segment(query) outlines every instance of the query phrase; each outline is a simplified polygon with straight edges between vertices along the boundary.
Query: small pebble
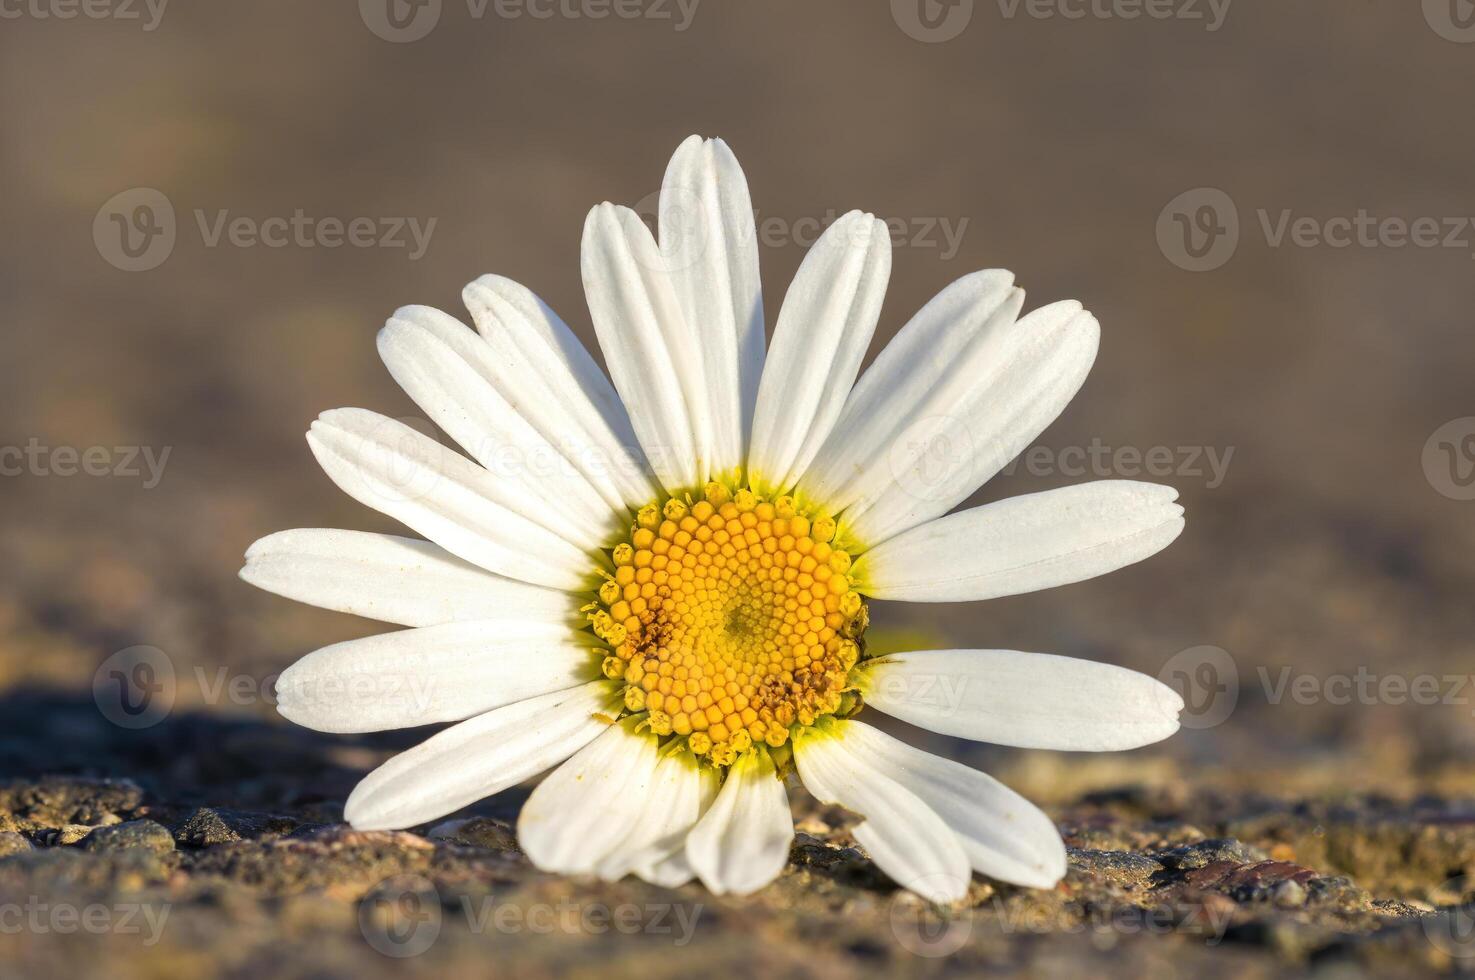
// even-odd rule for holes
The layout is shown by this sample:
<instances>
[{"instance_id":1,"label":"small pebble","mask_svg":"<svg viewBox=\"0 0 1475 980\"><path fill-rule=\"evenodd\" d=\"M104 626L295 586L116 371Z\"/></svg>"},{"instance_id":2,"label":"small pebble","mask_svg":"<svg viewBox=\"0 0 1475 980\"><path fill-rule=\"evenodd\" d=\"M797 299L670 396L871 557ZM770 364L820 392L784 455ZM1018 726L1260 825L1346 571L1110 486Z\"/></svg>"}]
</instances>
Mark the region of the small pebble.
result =
<instances>
[{"instance_id":1,"label":"small pebble","mask_svg":"<svg viewBox=\"0 0 1475 980\"><path fill-rule=\"evenodd\" d=\"M94 852L113 852L127 850L143 850L154 853L165 853L176 849L173 837L167 828L153 820L134 820L107 827L99 827L86 836L79 844L83 849Z\"/></svg>"},{"instance_id":2,"label":"small pebble","mask_svg":"<svg viewBox=\"0 0 1475 980\"><path fill-rule=\"evenodd\" d=\"M1308 897L1305 887L1296 881L1287 879L1276 884L1271 891L1271 897L1276 906L1283 908L1297 908L1305 905Z\"/></svg>"},{"instance_id":3,"label":"small pebble","mask_svg":"<svg viewBox=\"0 0 1475 980\"><path fill-rule=\"evenodd\" d=\"M0 832L0 858L29 852L34 849L30 842L20 834L12 831Z\"/></svg>"}]
</instances>

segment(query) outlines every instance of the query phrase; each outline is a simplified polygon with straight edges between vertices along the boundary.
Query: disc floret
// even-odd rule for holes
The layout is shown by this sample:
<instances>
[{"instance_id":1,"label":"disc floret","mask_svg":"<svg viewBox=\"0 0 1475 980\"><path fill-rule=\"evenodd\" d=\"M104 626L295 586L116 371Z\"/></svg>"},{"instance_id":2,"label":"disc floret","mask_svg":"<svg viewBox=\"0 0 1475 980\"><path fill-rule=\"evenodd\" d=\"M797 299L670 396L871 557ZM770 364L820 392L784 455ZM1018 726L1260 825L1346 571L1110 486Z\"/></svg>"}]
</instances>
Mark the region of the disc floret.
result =
<instances>
[{"instance_id":1,"label":"disc floret","mask_svg":"<svg viewBox=\"0 0 1475 980\"><path fill-rule=\"evenodd\" d=\"M606 676L622 684L626 714L643 714L650 731L719 766L728 766L754 745L784 746L794 732L825 717L851 713L859 703L849 676L860 659L868 612L850 577L851 555L836 545L836 521L785 496L768 497L749 489L712 481L699 493L668 497L639 508L628 537L608 552L612 569L587 611L593 631L609 649L602 666Z\"/></svg>"}]
</instances>

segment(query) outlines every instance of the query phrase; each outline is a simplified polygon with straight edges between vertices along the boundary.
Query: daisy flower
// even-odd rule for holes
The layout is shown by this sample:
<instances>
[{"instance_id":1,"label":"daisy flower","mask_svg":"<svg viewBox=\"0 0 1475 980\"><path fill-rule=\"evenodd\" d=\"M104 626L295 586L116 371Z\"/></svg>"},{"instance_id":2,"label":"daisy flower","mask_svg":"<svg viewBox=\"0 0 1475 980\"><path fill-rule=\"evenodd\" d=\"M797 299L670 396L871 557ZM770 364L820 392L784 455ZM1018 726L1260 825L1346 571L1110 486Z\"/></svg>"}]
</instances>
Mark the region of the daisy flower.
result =
<instances>
[{"instance_id":1,"label":"daisy flower","mask_svg":"<svg viewBox=\"0 0 1475 980\"><path fill-rule=\"evenodd\" d=\"M1173 734L1182 700L1154 678L1114 666L1041 653L957 649L867 655L868 599L953 603L1018 594L1087 579L1148 557L1173 541L1184 525L1172 488L1122 481L1093 482L948 513L1033 442L1080 388L1098 349L1098 322L1076 302L1060 302L1021 316L1025 296L1006 271L968 274L925 304L856 380L878 320L891 265L888 225L859 210L834 221L803 259L767 345L753 211L743 172L724 142L691 137L677 149L661 185L658 239L633 210L601 203L586 218L581 266L591 319L610 375L606 377L563 320L525 286L491 275L463 291L476 330L433 308L399 309L377 338L392 377L466 456L396 420L353 407L323 413L306 436L324 471L353 498L406 525L424 539L342 530L290 529L254 543L241 574L252 585L304 602L410 628L313 651L280 676L278 710L295 724L340 734L455 723L369 773L346 800L345 819L361 830L421 825L551 769L523 806L516 831L525 854L541 869L677 885L698 877L713 893L751 893L784 869L794 835L785 784L795 776L814 797L856 813L855 839L894 881L937 903L963 898L974 871L1022 886L1051 887L1067 870L1061 835L1047 815L984 773L912 747L857 718L864 706L941 734L1011 746L1074 751L1130 750Z\"/></svg>"}]
</instances>

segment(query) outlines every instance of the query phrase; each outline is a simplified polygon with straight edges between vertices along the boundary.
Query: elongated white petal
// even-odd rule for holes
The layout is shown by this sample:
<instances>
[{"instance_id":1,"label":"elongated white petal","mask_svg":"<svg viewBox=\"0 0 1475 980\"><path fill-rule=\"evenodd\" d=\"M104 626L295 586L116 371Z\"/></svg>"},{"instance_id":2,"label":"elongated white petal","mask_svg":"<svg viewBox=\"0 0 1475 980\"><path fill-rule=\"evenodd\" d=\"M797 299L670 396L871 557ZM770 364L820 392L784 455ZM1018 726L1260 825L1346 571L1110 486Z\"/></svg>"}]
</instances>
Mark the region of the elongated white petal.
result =
<instances>
[{"instance_id":1,"label":"elongated white petal","mask_svg":"<svg viewBox=\"0 0 1475 980\"><path fill-rule=\"evenodd\" d=\"M1078 751L1110 751L1130 749L1156 742L1177 732L1183 701L1175 691L1149 675L1112 665L1053 655L1002 650L940 650L890 654L866 665L857 676L866 704L910 723L944 734L1009 746Z\"/></svg>"},{"instance_id":2,"label":"elongated white petal","mask_svg":"<svg viewBox=\"0 0 1475 980\"><path fill-rule=\"evenodd\" d=\"M430 418L508 489L508 501L526 500L534 503L519 510L527 517L589 549L600 547L617 523L609 503L587 477L520 414L520 407L506 402L492 381L494 353L479 335L454 318L430 307L414 306L398 309L377 337L380 354L393 377Z\"/></svg>"},{"instance_id":3,"label":"elongated white petal","mask_svg":"<svg viewBox=\"0 0 1475 980\"><path fill-rule=\"evenodd\" d=\"M658 767L657 740L654 736L635 734L616 724L540 782L523 807L517 824L518 842L531 861L542 870L567 874L593 873L613 854L637 825Z\"/></svg>"},{"instance_id":4,"label":"elongated white petal","mask_svg":"<svg viewBox=\"0 0 1475 980\"><path fill-rule=\"evenodd\" d=\"M864 846L879 868L900 885L933 902L946 903L965 897L972 874L969 859L955 833L922 799L891 777L873 756L848 750L845 744L853 734L853 724L840 721L831 731L807 730L795 741L794 760L805 787L820 801L842 806L865 818L852 830L857 842Z\"/></svg>"},{"instance_id":5,"label":"elongated white petal","mask_svg":"<svg viewBox=\"0 0 1475 980\"><path fill-rule=\"evenodd\" d=\"M697 876L686 855L684 845L660 860L652 863L648 867L636 869L637 876L650 883L664 888L676 888L691 881Z\"/></svg>"},{"instance_id":6,"label":"elongated white petal","mask_svg":"<svg viewBox=\"0 0 1475 980\"><path fill-rule=\"evenodd\" d=\"M854 210L832 224L807 253L785 297L760 385L755 411L749 463L750 477L766 488L786 489L799 479L835 425L854 382L876 326L890 273L891 247L887 225L872 215Z\"/></svg>"},{"instance_id":7,"label":"elongated white petal","mask_svg":"<svg viewBox=\"0 0 1475 980\"><path fill-rule=\"evenodd\" d=\"M616 880L632 872L654 883L673 886L691 878L693 873L684 857L686 836L715 796L717 785L716 771L712 767L701 768L689 751L666 756L656 765L639 816L628 834L598 865L597 874L608 880Z\"/></svg>"},{"instance_id":8,"label":"elongated white petal","mask_svg":"<svg viewBox=\"0 0 1475 980\"><path fill-rule=\"evenodd\" d=\"M688 327L701 354L705 373L704 390L713 424L711 468L716 475L734 472L743 465L764 358L765 338L756 231L746 178L726 143L693 136L682 143L670 161L660 194L659 244Z\"/></svg>"},{"instance_id":9,"label":"elongated white petal","mask_svg":"<svg viewBox=\"0 0 1475 980\"><path fill-rule=\"evenodd\" d=\"M1007 499L936 519L895 536L862 555L853 573L865 593L880 599L919 602L968 601L1020 594L1085 580L1148 558L1175 540L1185 525L1173 488L1131 481L1101 481Z\"/></svg>"},{"instance_id":10,"label":"elongated white petal","mask_svg":"<svg viewBox=\"0 0 1475 980\"><path fill-rule=\"evenodd\" d=\"M553 510L546 501L510 500L506 489L486 470L400 422L362 409L339 409L324 413L312 426L307 439L319 463L338 486L356 500L406 524L460 558L506 577L558 589L573 590L587 586L591 560L584 550L508 505L514 503L524 510L534 505Z\"/></svg>"},{"instance_id":11,"label":"elongated white petal","mask_svg":"<svg viewBox=\"0 0 1475 980\"><path fill-rule=\"evenodd\" d=\"M429 626L453 622L526 618L561 623L574 622L579 602L569 594L504 578L462 561L431 542L384 534L334 529L292 529L267 536L250 545L240 577L256 587L314 606L406 626Z\"/></svg>"},{"instance_id":12,"label":"elongated white petal","mask_svg":"<svg viewBox=\"0 0 1475 980\"><path fill-rule=\"evenodd\" d=\"M625 409L609 380L563 320L530 290L509 279L488 274L467 285L461 296L493 355L483 367L501 395L601 491L612 508L641 506L657 495L656 486Z\"/></svg>"},{"instance_id":13,"label":"elongated white petal","mask_svg":"<svg viewBox=\"0 0 1475 980\"><path fill-rule=\"evenodd\" d=\"M715 894L749 894L774 880L786 865L793 836L792 817L783 785L767 753L756 749L743 753L731 767L715 799L686 838L686 858L704 884Z\"/></svg>"},{"instance_id":14,"label":"elongated white petal","mask_svg":"<svg viewBox=\"0 0 1475 980\"><path fill-rule=\"evenodd\" d=\"M386 761L362 780L345 803L345 819L359 830L403 829L441 817L549 769L582 748L608 728L608 719L595 716L619 708L608 681L594 681L577 688L537 697L482 714L448 728L419 745Z\"/></svg>"},{"instance_id":15,"label":"elongated white petal","mask_svg":"<svg viewBox=\"0 0 1475 980\"><path fill-rule=\"evenodd\" d=\"M629 411L632 424L654 472L668 491L700 484L712 461L712 424L704 389L705 377L701 353L685 323L682 308L653 237L634 211L606 203L592 209L586 221L581 255L583 278L591 317L614 384Z\"/></svg>"},{"instance_id":16,"label":"elongated white petal","mask_svg":"<svg viewBox=\"0 0 1475 980\"><path fill-rule=\"evenodd\" d=\"M276 684L279 713L297 724L320 731L344 733L389 730L462 719L535 696L578 686L599 677L599 658L571 627L561 622L501 621L429 626L338 643L310 653L282 673Z\"/></svg>"},{"instance_id":17,"label":"elongated white petal","mask_svg":"<svg viewBox=\"0 0 1475 980\"><path fill-rule=\"evenodd\" d=\"M917 418L949 408L936 395L951 377L976 377L1000 359L1006 337L1013 328L1024 301L1024 291L1015 287L1013 274L1004 270L984 270L957 279L925 304L884 348L856 384L835 427L800 483L808 494L839 513L869 491L875 493L877 480L885 473L875 471L874 464Z\"/></svg>"},{"instance_id":18,"label":"elongated white petal","mask_svg":"<svg viewBox=\"0 0 1475 980\"><path fill-rule=\"evenodd\" d=\"M957 762L925 752L861 722L846 722L842 744L847 751L882 772L926 804L954 831L974 870L999 880L1028 887L1049 888L1059 881L1067 870L1065 846L1053 821L1031 803L990 776Z\"/></svg>"},{"instance_id":19,"label":"elongated white petal","mask_svg":"<svg viewBox=\"0 0 1475 980\"><path fill-rule=\"evenodd\" d=\"M890 441L853 447L855 480L846 493L855 498L841 518L854 537L874 547L889 537L949 512L1034 441L1060 413L1082 385L1098 350L1099 324L1076 303L1064 302L1043 308L1008 326L990 327L941 380L928 370L900 383L889 403L901 415Z\"/></svg>"}]
</instances>

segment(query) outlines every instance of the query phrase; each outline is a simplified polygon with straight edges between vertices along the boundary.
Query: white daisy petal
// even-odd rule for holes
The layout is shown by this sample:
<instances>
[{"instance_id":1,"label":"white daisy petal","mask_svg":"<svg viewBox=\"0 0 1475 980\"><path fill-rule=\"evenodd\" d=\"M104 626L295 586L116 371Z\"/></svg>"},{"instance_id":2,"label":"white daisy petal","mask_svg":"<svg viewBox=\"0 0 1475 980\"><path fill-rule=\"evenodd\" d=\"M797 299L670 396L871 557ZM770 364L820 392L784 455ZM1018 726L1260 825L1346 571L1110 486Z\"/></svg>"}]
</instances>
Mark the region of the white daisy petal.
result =
<instances>
[{"instance_id":1,"label":"white daisy petal","mask_svg":"<svg viewBox=\"0 0 1475 980\"><path fill-rule=\"evenodd\" d=\"M426 306L409 306L396 311L378 335L378 350L393 377L435 424L442 429L507 488L508 501L529 501L519 512L554 531L574 531L578 536L575 543L591 549L601 545L615 523L610 504L588 478L520 414L520 407L507 403L493 382L495 357L489 345L476 333L451 316Z\"/></svg>"},{"instance_id":2,"label":"white daisy petal","mask_svg":"<svg viewBox=\"0 0 1475 980\"><path fill-rule=\"evenodd\" d=\"M712 470L718 475L734 472L743 465L764 358L765 338L756 231L746 178L726 143L692 136L682 143L670 161L660 192L659 244L688 327L692 331L705 369L705 391L713 424Z\"/></svg>"},{"instance_id":3,"label":"white daisy petal","mask_svg":"<svg viewBox=\"0 0 1475 980\"><path fill-rule=\"evenodd\" d=\"M748 894L770 883L786 866L793 835L793 824L785 790L767 753L757 749L744 752L727 771L726 779L715 799L689 834L686 841L686 858L708 889L717 894Z\"/></svg>"},{"instance_id":4,"label":"white daisy petal","mask_svg":"<svg viewBox=\"0 0 1475 980\"><path fill-rule=\"evenodd\" d=\"M787 489L802 475L839 418L877 324L891 268L891 246L887 224L871 215L854 210L832 224L807 253L784 299L758 392L748 464L751 479L765 487Z\"/></svg>"},{"instance_id":5,"label":"white daisy petal","mask_svg":"<svg viewBox=\"0 0 1475 980\"><path fill-rule=\"evenodd\" d=\"M565 622L502 621L468 622L424 627L342 642L311 652L282 673L276 683L279 713L295 723L319 731L340 733L382 731L462 719L535 696L579 686L599 677L599 658Z\"/></svg>"},{"instance_id":6,"label":"white daisy petal","mask_svg":"<svg viewBox=\"0 0 1475 980\"><path fill-rule=\"evenodd\" d=\"M614 384L629 411L633 427L652 468L664 486L673 491L698 484L710 469L712 444L711 415L703 388L705 381L702 355L685 323L681 307L658 247L636 212L606 203L591 210L586 221L581 256L583 278L591 317Z\"/></svg>"},{"instance_id":7,"label":"white daisy petal","mask_svg":"<svg viewBox=\"0 0 1475 980\"><path fill-rule=\"evenodd\" d=\"M1021 747L1075 751L1111 751L1135 748L1167 738L1178 729L1182 698L1168 686L1148 675L1116 666L1054 655L1001 650L934 650L888 655L863 665L856 678L867 705L931 731L984 742Z\"/></svg>"},{"instance_id":8,"label":"white daisy petal","mask_svg":"<svg viewBox=\"0 0 1475 980\"><path fill-rule=\"evenodd\" d=\"M511 580L466 563L431 542L384 534L334 529L293 529L266 536L249 546L241 578L261 589L318 607L406 626L427 626L462 621L525 618L556 622L575 622L579 602L567 593Z\"/></svg>"},{"instance_id":9,"label":"white daisy petal","mask_svg":"<svg viewBox=\"0 0 1475 980\"><path fill-rule=\"evenodd\" d=\"M574 590L587 586L591 565L588 553L568 540L579 535L569 528L563 537L508 506L508 490L486 470L400 422L362 409L339 409L324 413L312 426L307 439L321 466L340 488L356 500L402 522L460 558L504 576L557 589ZM524 509L534 503L555 514L546 501L513 500Z\"/></svg>"},{"instance_id":10,"label":"white daisy petal","mask_svg":"<svg viewBox=\"0 0 1475 980\"><path fill-rule=\"evenodd\" d=\"M629 834L598 864L597 873L606 880L616 880L632 872L649 881L671 887L690 879L694 875L683 855L687 835L715 796L718 782L715 768L701 767L688 751L665 756L656 766L639 816Z\"/></svg>"},{"instance_id":11,"label":"white daisy petal","mask_svg":"<svg viewBox=\"0 0 1475 980\"><path fill-rule=\"evenodd\" d=\"M940 518L894 536L864 554L855 564L853 575L866 594L878 599L918 602L948 602L978 600L1025 593L1085 580L1145 559L1170 544L1184 528L1183 510L1170 487L1132 481L1100 481L1002 500Z\"/></svg>"},{"instance_id":12,"label":"white daisy petal","mask_svg":"<svg viewBox=\"0 0 1475 980\"><path fill-rule=\"evenodd\" d=\"M991 777L958 762L927 753L861 722L846 722L843 747L881 771L932 809L955 833L974 870L1001 881L1034 888L1052 888L1064 875L1068 864L1064 844L1053 821L1030 802Z\"/></svg>"},{"instance_id":13,"label":"white daisy petal","mask_svg":"<svg viewBox=\"0 0 1475 980\"><path fill-rule=\"evenodd\" d=\"M829 731L806 729L794 742L794 761L805 787L820 801L840 805L864 818L852 833L880 868L898 884L933 902L946 903L965 897L971 877L971 863L956 834L929 805L887 773L889 766L863 753L850 750L846 744L854 735L854 725L840 721Z\"/></svg>"},{"instance_id":14,"label":"white daisy petal","mask_svg":"<svg viewBox=\"0 0 1475 980\"><path fill-rule=\"evenodd\" d=\"M647 867L636 871L637 876L651 884L667 888L676 888L693 880L696 875L682 847Z\"/></svg>"},{"instance_id":15,"label":"white daisy petal","mask_svg":"<svg viewBox=\"0 0 1475 980\"><path fill-rule=\"evenodd\" d=\"M649 501L658 491L625 409L609 380L563 320L529 289L501 276L486 275L467 285L461 296L493 355L485 367L500 394L601 491L611 508L635 508Z\"/></svg>"},{"instance_id":16,"label":"white daisy petal","mask_svg":"<svg viewBox=\"0 0 1475 980\"><path fill-rule=\"evenodd\" d=\"M1000 350L1024 303L1024 291L1015 287L1013 273L1003 270L983 270L958 279L926 303L883 349L852 390L837 424L800 482L807 494L839 512L868 492L875 493L885 472L873 467L918 415L944 403L940 390L949 379L974 378L1000 358Z\"/></svg>"},{"instance_id":17,"label":"white daisy petal","mask_svg":"<svg viewBox=\"0 0 1475 980\"><path fill-rule=\"evenodd\" d=\"M621 725L614 725L548 776L537 787L522 808L517 825L518 843L534 865L543 870L567 874L594 873L637 827L658 766L657 738L634 734Z\"/></svg>"},{"instance_id":18,"label":"white daisy petal","mask_svg":"<svg viewBox=\"0 0 1475 980\"><path fill-rule=\"evenodd\" d=\"M401 829L436 819L547 770L591 742L609 727L608 719L595 716L618 708L607 681L596 681L571 690L557 692L503 707L454 725L417 746L386 761L358 784L345 804L345 819L359 830Z\"/></svg>"},{"instance_id":19,"label":"white daisy petal","mask_svg":"<svg viewBox=\"0 0 1475 980\"><path fill-rule=\"evenodd\" d=\"M1081 386L1096 356L1100 326L1078 303L1064 301L1034 312L1010 326L990 329L939 383L931 371L921 371L918 382L903 381L893 405L901 414L891 442L863 447L854 457L858 473L848 493L856 498L841 517L855 538L874 546L894 535L949 512L1032 443L1061 412Z\"/></svg>"}]
</instances>

